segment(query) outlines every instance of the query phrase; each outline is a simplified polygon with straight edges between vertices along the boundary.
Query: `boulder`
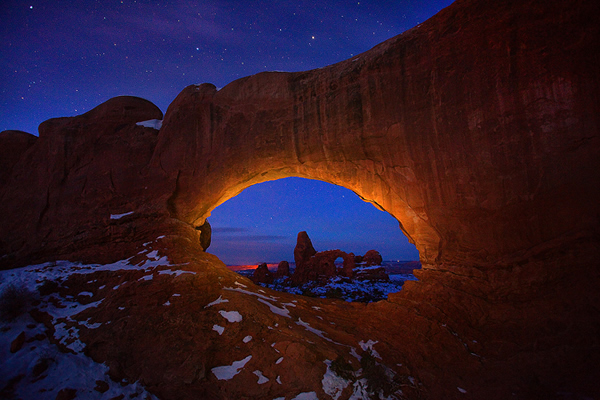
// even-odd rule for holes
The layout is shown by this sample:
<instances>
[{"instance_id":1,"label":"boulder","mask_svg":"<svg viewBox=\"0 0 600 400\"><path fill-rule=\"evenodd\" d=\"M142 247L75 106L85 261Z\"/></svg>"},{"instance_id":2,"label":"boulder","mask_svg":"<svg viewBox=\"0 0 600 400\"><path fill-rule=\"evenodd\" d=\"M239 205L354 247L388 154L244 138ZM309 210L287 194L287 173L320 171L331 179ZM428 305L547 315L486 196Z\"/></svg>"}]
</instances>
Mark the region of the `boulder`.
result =
<instances>
[{"instance_id":1,"label":"boulder","mask_svg":"<svg viewBox=\"0 0 600 400\"><path fill-rule=\"evenodd\" d=\"M15 353L20 350L23 346L24 345L26 336L25 337L25 332L23 331L12 341L10 347L10 351L11 353Z\"/></svg>"}]
</instances>

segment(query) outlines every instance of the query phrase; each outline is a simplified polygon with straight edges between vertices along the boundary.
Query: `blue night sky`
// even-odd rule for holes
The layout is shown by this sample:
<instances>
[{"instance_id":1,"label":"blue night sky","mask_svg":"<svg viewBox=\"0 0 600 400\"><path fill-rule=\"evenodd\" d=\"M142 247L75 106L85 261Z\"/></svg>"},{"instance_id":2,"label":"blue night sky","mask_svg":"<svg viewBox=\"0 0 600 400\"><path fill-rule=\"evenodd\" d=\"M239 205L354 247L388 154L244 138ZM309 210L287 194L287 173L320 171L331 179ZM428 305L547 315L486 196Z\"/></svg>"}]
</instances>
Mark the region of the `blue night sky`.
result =
<instances>
[{"instance_id":1,"label":"blue night sky","mask_svg":"<svg viewBox=\"0 0 600 400\"><path fill-rule=\"evenodd\" d=\"M52 0L38 1L2 0L0 7L0 131L11 129L37 134L37 125L50 118L82 114L110 98L121 95L139 96L151 101L164 111L181 90L190 84L209 82L221 87L236 79L263 71L299 71L322 67L349 58L417 25L452 3L452 0L342 1L321 0L271 1L184 1L138 0L92 1ZM361 254L372 248L379 250L385 259L416 259L419 253L409 247L394 218L363 202L349 190L320 182L291 178L254 186L217 208L209 220L214 228L212 251L228 264L245 264L285 259L291 261L297 232L306 229L317 251L336 248Z\"/></svg>"}]
</instances>

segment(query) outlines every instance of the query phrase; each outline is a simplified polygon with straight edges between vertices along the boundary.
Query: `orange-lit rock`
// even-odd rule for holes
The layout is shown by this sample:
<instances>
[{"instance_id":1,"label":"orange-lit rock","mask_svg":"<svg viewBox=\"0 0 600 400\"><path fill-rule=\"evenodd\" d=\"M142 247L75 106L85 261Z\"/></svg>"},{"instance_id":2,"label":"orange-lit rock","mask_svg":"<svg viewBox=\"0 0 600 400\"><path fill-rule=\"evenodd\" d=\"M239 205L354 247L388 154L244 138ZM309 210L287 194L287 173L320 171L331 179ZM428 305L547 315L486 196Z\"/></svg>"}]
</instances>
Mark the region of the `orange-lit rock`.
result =
<instances>
[{"instance_id":1,"label":"orange-lit rock","mask_svg":"<svg viewBox=\"0 0 600 400\"><path fill-rule=\"evenodd\" d=\"M600 78L600 5L597 1L515 0L500 1L458 0L430 20L351 59L317 70L293 73L263 73L238 80L217 91L212 84L186 87L168 108L160 131L135 124L140 121L163 118L159 109L140 98L114 98L82 116L49 120L40 126L40 139L25 142L4 165L12 165L0 188L0 263L3 269L54 258L102 262L137 256L142 244L162 236L159 251L197 274L179 281L160 275L148 283L135 281L125 292L102 293L108 300L80 317L114 322L80 334L93 358L107 364L115 377L141 382L162 398L261 398L266 392L270 398L314 391L323 399L324 361L342 357L358 371L358 360L349 353L371 340L407 398L505 398L599 397L600 333L599 219L600 215ZM213 256L202 252L202 227L212 209L254 183L291 176L308 177L342 185L393 215L420 252L423 269L416 272L421 281L406 283L402 291L383 302L361 305L284 296L271 308L257 295L230 290L237 278L253 293L260 293L248 281L234 276ZM223 318L211 307L203 308L223 294L245 319L219 335L210 328ZM244 359L253 354L247 368L230 381L218 380L210 369ZM173 288L182 294L182 304L169 308L162 305ZM132 306L127 316L118 315L117 300ZM290 318L274 313L291 301ZM259 386L254 370L260 370L270 381ZM261 337L242 345L244 336ZM110 282L119 277L108 274L101 278Z\"/></svg>"}]
</instances>

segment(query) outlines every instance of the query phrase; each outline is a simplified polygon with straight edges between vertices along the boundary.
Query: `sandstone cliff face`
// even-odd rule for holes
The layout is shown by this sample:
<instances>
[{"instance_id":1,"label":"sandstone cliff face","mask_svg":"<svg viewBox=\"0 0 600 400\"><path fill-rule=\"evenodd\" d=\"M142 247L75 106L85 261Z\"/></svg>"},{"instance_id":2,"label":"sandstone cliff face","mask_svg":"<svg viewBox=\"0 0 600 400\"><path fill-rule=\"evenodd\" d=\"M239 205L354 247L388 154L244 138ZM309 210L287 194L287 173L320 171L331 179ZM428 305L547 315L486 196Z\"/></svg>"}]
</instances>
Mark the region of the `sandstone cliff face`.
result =
<instances>
[{"instance_id":1,"label":"sandstone cliff face","mask_svg":"<svg viewBox=\"0 0 600 400\"><path fill-rule=\"evenodd\" d=\"M187 87L169 108L153 160L171 175L178 174L182 192L173 203L178 217L193 223L201 223L215 206L255 183L291 175L315 178L344 186L396 216L407 235L415 241L424 262L468 263L476 265L494 262L557 238L599 225L593 200L598 189L589 183L599 180L595 154L596 112L598 106L595 62L598 48L597 31L579 29L596 10L588 2L578 7L554 8L532 1L518 6L512 1L482 9L473 2L459 2L424 24L352 59L322 69L300 73L264 73L238 80L218 91L211 85ZM555 12L577 27L552 19Z\"/></svg>"},{"instance_id":2,"label":"sandstone cliff face","mask_svg":"<svg viewBox=\"0 0 600 400\"><path fill-rule=\"evenodd\" d=\"M5 268L58 257L98 262L131 257L148 238L168 235L166 254L176 258L181 251L201 253L202 225L215 207L254 183L291 176L319 179L346 187L399 219L400 227L418 247L423 265L419 282L410 282L388 301L362 308L335 306L330 311L352 313L360 334L377 336L390 355L388 365L405 364L423 385L422 397L455 398L457 386L468 384L470 396L505 398L515 392L523 398L560 392L599 395L593 377L598 374L600 328L598 263L600 203L599 125L600 3L589 0L572 2L531 0L494 2L459 0L425 23L350 60L320 69L298 73L262 73L233 82L219 91L211 84L189 86L169 105L160 131L136 125L140 121L163 118L161 111L145 100L130 97L112 99L80 117L54 119L41 124L39 140L20 140L11 168L0 189L0 264ZM211 259L190 264L206 272L194 285L215 286L228 273ZM142 366L119 367L118 354L106 351L96 356L115 365L115 370L131 379L142 373ZM304 360L325 358L321 350L303 350ZM5 150L13 134L1 134L0 152ZM338 332L327 331L345 344L354 341ZM265 310L254 307L249 312L259 321ZM296 388L319 381L313 373L310 383L295 381ZM222 397L244 393L242 386Z\"/></svg>"}]
</instances>

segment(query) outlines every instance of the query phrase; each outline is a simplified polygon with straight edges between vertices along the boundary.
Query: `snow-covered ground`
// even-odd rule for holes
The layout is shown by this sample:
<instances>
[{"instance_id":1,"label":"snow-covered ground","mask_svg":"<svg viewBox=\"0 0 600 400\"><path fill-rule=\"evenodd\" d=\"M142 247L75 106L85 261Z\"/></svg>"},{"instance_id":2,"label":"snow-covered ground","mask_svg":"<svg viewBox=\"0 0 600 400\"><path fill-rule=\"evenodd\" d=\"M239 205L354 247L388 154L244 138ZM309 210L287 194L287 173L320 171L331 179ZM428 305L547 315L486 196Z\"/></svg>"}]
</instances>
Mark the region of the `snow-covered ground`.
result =
<instances>
[{"instance_id":1,"label":"snow-covered ground","mask_svg":"<svg viewBox=\"0 0 600 400\"><path fill-rule=\"evenodd\" d=\"M384 267L389 276L389 281L379 280L370 280L350 279L343 277L334 277L324 282L309 282L300 286L294 286L284 279L277 279L271 284L261 284L261 286L279 291L319 298L337 298L352 302L373 302L387 299L388 294L399 292L406 281L414 281L418 280L410 269L406 270L400 267L407 262L394 262L388 261L380 265L368 267L359 267L355 269L360 271L375 270ZM232 266L228 267L243 276L251 277L256 267L244 266ZM268 264L270 271L274 273L278 264ZM290 263L291 274L294 269L294 263Z\"/></svg>"},{"instance_id":2,"label":"snow-covered ground","mask_svg":"<svg viewBox=\"0 0 600 400\"><path fill-rule=\"evenodd\" d=\"M54 400L61 390L76 391L76 399L111 399L121 395L133 399L157 399L137 382L115 382L109 377L107 365L95 362L84 354L85 345L80 341L77 326L84 326L90 329L99 327L86 321L76 321L72 317L84 310L98 306L104 300L83 304L77 301L90 297L93 293L83 292L76 296L61 297L57 292L43 297L38 289L45 284L66 279L73 274L87 274L99 271L138 270L149 272L158 266L169 265L168 259L145 251L147 259L137 265L132 265L127 260L105 265L85 265L62 261L31 266L0 272L0 306L4 309L20 303L24 308L13 318L4 314L0 320L0 398ZM51 316L54 332L50 331L44 324L36 321L29 313L34 308ZM11 352L11 345L20 335L24 337L24 344L17 351Z\"/></svg>"},{"instance_id":3,"label":"snow-covered ground","mask_svg":"<svg viewBox=\"0 0 600 400\"><path fill-rule=\"evenodd\" d=\"M352 302L372 302L387 299L388 294L399 292L402 288L405 281L418 279L412 274L392 274L389 281L363 280L353 280L343 277L333 277L324 283L318 282L309 282L300 286L293 286L286 283L283 279L275 280L273 284L260 284L263 286L279 291L319 298L337 298Z\"/></svg>"},{"instance_id":4,"label":"snow-covered ground","mask_svg":"<svg viewBox=\"0 0 600 400\"><path fill-rule=\"evenodd\" d=\"M108 366L96 362L84 354L85 344L79 339L79 328L96 329L101 324L78 320L75 316L84 310L96 308L105 300L93 298L93 293L85 290L73 295L62 295L55 291L48 295L42 295L39 289L51 282L63 282L73 274L85 275L100 271L138 270L143 272L143 279L151 279L157 267L172 266L167 259L148 249L139 253L145 256L143 260L132 265L130 259L104 265L86 265L62 261L31 266L0 272L0 307L4 299L3 295L14 288L19 288L17 295L22 297L24 307L13 320L5 316L0 319L0 398L55 400L61 391L75 393L76 399L158 399L137 382L116 382L110 379ZM291 320L307 331L325 340L340 346L346 346L332 340L327 333L315 328L309 323L289 312L297 307L296 300L286 303L260 289L256 292L242 283L236 281L233 287L224 288L224 293L204 308L213 309L223 318L211 328L221 336L228 327L242 322L245 318L236 310L217 310L231 303L226 296L229 291L244 293L267 305L272 313ZM388 397L369 387L362 369L342 378L336 374L331 362L327 360L322 382L323 391L336 400L347 387L353 400L372 398L397 399L394 395ZM313 288L315 295L327 296L338 291L352 300L357 299L361 290L371 297L377 291L383 293L400 290L403 280L415 278L409 275L386 282L351 281L335 278L322 288ZM358 342L356 347L348 346L348 353L359 361L367 353L372 355L374 365L393 378L393 372L378 362L381 360L375 348L378 342L366 339ZM211 371L219 381L233 380L252 358L252 353L227 365L213 367ZM281 379L267 376L260 370L253 370L257 384L261 385L274 382L280 385ZM296 395L295 399L317 399L317 394L311 390ZM178 270L160 270L158 274L169 273L176 275L195 272ZM49 315L50 321L42 323L35 313ZM25 338L22 346L14 346L20 336ZM254 338L247 334L242 343L250 343ZM362 356L357 353L357 348L364 351ZM119 290L120 285L115 285L111 290ZM282 356L275 364L282 361Z\"/></svg>"}]
</instances>

